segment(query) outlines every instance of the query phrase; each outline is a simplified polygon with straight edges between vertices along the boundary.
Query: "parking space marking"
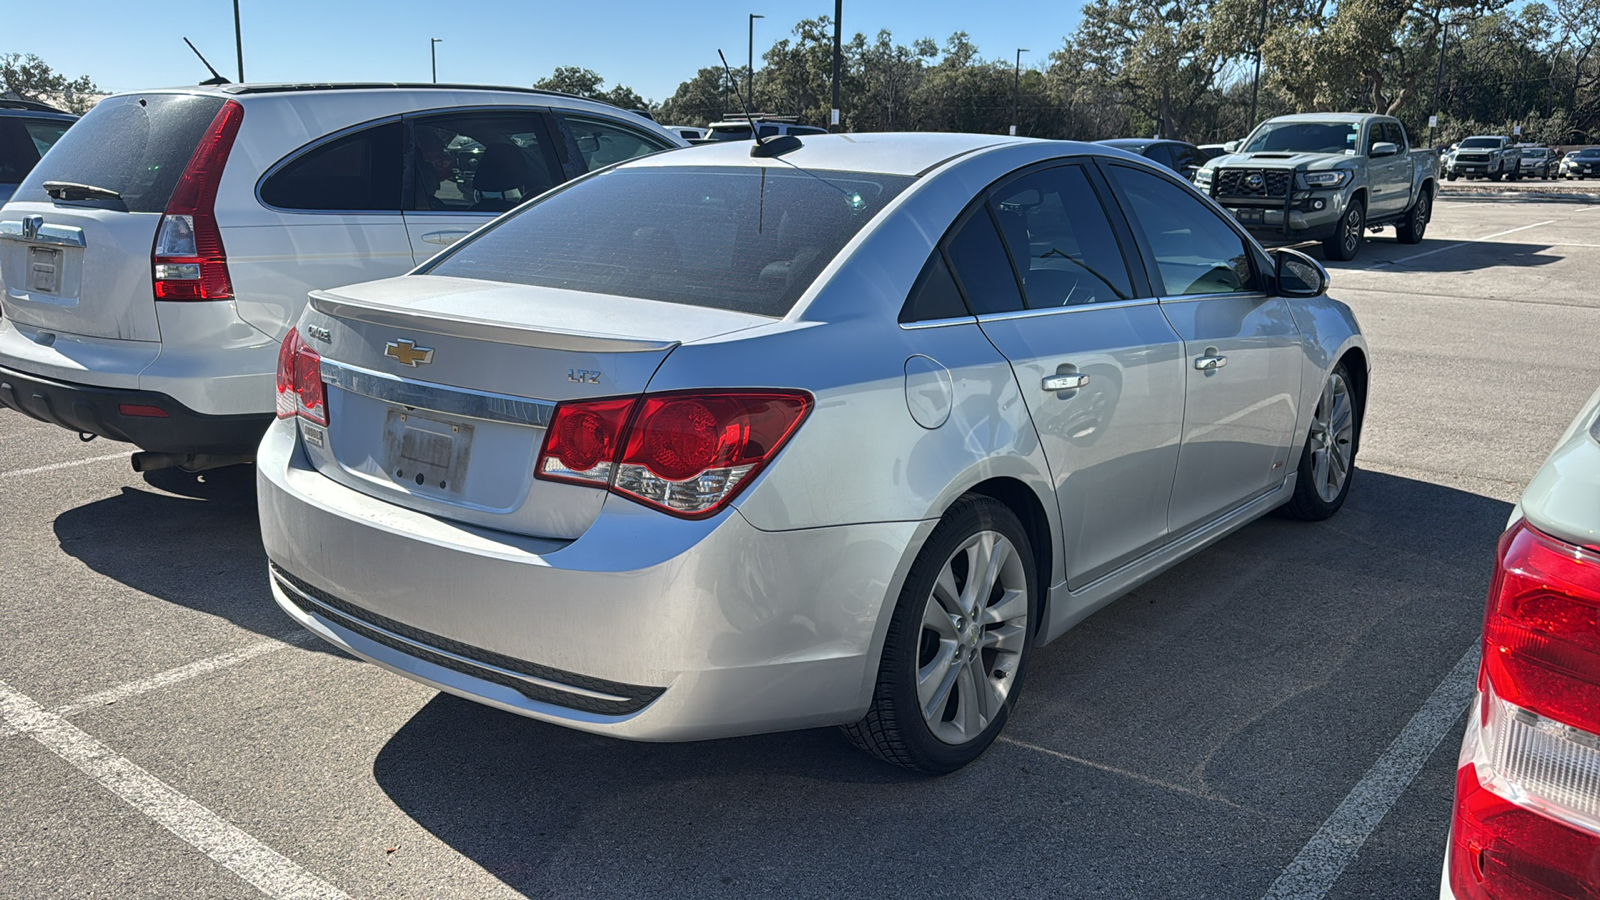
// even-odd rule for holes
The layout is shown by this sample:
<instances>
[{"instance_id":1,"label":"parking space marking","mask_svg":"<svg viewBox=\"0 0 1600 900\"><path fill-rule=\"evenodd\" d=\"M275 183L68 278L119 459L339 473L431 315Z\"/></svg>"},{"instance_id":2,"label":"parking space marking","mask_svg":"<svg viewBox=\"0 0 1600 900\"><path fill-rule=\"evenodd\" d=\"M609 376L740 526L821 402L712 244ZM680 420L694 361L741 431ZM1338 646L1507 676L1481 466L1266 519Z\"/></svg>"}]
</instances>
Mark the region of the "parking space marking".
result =
<instances>
[{"instance_id":1,"label":"parking space marking","mask_svg":"<svg viewBox=\"0 0 1600 900\"><path fill-rule=\"evenodd\" d=\"M0 720L33 739L139 811L267 895L282 900L350 900L347 895L175 789L56 714L0 680Z\"/></svg>"},{"instance_id":2,"label":"parking space marking","mask_svg":"<svg viewBox=\"0 0 1600 900\"><path fill-rule=\"evenodd\" d=\"M1480 648L1475 643L1460 659L1390 745L1267 890L1262 900L1319 900L1325 896L1446 735L1469 704L1475 690Z\"/></svg>"},{"instance_id":3,"label":"parking space marking","mask_svg":"<svg viewBox=\"0 0 1600 900\"><path fill-rule=\"evenodd\" d=\"M146 678L126 683L82 697L53 710L54 714L65 717L74 715L89 709L113 704L121 700L160 689L224 668L230 667L257 657L311 641L315 637L311 632L302 631L279 638L264 640L232 652L221 654L161 672Z\"/></svg>"},{"instance_id":4,"label":"parking space marking","mask_svg":"<svg viewBox=\"0 0 1600 900\"><path fill-rule=\"evenodd\" d=\"M19 477L81 466L116 459L127 459L131 454L126 452L99 456L50 464L26 469L0 472L0 478Z\"/></svg>"},{"instance_id":5,"label":"parking space marking","mask_svg":"<svg viewBox=\"0 0 1600 900\"><path fill-rule=\"evenodd\" d=\"M1558 220L1547 220L1510 229L1479 237L1457 242L1441 247L1393 260L1381 261L1365 268L1369 271L1385 267L1398 265L1476 243L1480 243L1519 232L1554 223Z\"/></svg>"}]
</instances>

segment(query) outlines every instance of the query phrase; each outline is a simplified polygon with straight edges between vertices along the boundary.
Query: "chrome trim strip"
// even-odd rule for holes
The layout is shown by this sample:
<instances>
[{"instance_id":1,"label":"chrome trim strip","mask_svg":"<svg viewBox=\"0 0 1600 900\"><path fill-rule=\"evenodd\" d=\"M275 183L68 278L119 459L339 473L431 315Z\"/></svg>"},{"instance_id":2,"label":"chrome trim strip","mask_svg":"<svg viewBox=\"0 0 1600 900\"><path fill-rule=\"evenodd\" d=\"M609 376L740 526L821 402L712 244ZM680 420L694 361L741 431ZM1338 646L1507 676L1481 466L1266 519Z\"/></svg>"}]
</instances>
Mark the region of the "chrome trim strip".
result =
<instances>
[{"instance_id":1,"label":"chrome trim strip","mask_svg":"<svg viewBox=\"0 0 1600 900\"><path fill-rule=\"evenodd\" d=\"M593 353L660 352L676 347L678 342L601 335L579 332L542 330L537 328L470 318L441 312L395 309L368 305L338 297L322 291L312 291L310 295L310 307L329 316L389 327L424 331L430 334L545 349L554 349Z\"/></svg>"},{"instance_id":2,"label":"chrome trim strip","mask_svg":"<svg viewBox=\"0 0 1600 900\"><path fill-rule=\"evenodd\" d=\"M1156 298L1134 298L1134 299L1053 307L1033 308L1006 312L985 314L977 317L980 323L991 321L1031 318L1042 316L1118 308L1126 308L1158 304Z\"/></svg>"},{"instance_id":3,"label":"chrome trim strip","mask_svg":"<svg viewBox=\"0 0 1600 900\"><path fill-rule=\"evenodd\" d=\"M87 245L82 228L45 223L40 226L37 235L31 239L25 236L22 222L18 220L0 221L0 239L36 244L44 244L69 247L82 248Z\"/></svg>"},{"instance_id":4,"label":"chrome trim strip","mask_svg":"<svg viewBox=\"0 0 1600 900\"><path fill-rule=\"evenodd\" d=\"M435 646L416 641L363 620L357 619L327 605L280 577L273 577L279 589L290 591L319 610L326 610L325 617L337 625L341 620L349 618L359 621L361 625L405 645L447 658L476 669L495 673L552 690L613 702L629 702L635 698L618 696L544 679L492 665L453 653Z\"/></svg>"},{"instance_id":5,"label":"chrome trim strip","mask_svg":"<svg viewBox=\"0 0 1600 900\"><path fill-rule=\"evenodd\" d=\"M1221 292L1205 294L1180 295L1165 296L1159 299L1162 304L1170 304L1201 301L1222 298L1244 298L1262 302L1271 299L1270 295L1261 291L1241 291L1239 292Z\"/></svg>"},{"instance_id":6,"label":"chrome trim strip","mask_svg":"<svg viewBox=\"0 0 1600 900\"><path fill-rule=\"evenodd\" d=\"M474 418L542 428L548 427L555 407L553 402L414 381L324 359L321 363L321 375L325 382L347 391L397 405Z\"/></svg>"},{"instance_id":7,"label":"chrome trim strip","mask_svg":"<svg viewBox=\"0 0 1600 900\"><path fill-rule=\"evenodd\" d=\"M935 319L898 323L901 330L916 330L975 324L977 320L974 316L969 316Z\"/></svg>"}]
</instances>

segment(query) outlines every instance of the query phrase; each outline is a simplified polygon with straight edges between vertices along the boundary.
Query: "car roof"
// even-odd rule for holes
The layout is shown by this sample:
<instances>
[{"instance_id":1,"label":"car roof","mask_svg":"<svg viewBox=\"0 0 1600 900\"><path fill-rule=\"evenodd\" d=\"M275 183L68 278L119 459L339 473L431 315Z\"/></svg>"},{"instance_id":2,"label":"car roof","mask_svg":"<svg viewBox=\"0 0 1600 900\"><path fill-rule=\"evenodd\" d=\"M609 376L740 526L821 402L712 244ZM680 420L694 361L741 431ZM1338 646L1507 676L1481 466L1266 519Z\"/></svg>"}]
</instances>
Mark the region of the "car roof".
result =
<instances>
[{"instance_id":1,"label":"car roof","mask_svg":"<svg viewBox=\"0 0 1600 900\"><path fill-rule=\"evenodd\" d=\"M697 145L687 149L645 157L622 164L623 167L672 166L741 166L762 167L783 163L801 169L868 172L891 175L917 176L955 157L1007 145L1050 143L1079 148L1080 152L1106 153L1106 148L1071 142L1048 142L1037 139L991 135L948 133L864 133L798 136L802 146L775 157L751 157L752 142L717 142Z\"/></svg>"},{"instance_id":2,"label":"car roof","mask_svg":"<svg viewBox=\"0 0 1600 900\"><path fill-rule=\"evenodd\" d=\"M22 117L31 119L69 122L75 122L80 117L72 114L43 108L39 109L20 109L12 107L0 106L0 117Z\"/></svg>"},{"instance_id":3,"label":"car roof","mask_svg":"<svg viewBox=\"0 0 1600 900\"><path fill-rule=\"evenodd\" d=\"M1137 149L1160 143L1174 143L1163 139L1120 138L1122 139L1108 139L1094 142L1103 145L1126 149Z\"/></svg>"},{"instance_id":4,"label":"car roof","mask_svg":"<svg viewBox=\"0 0 1600 900\"><path fill-rule=\"evenodd\" d=\"M1272 122L1337 122L1357 124L1374 119L1390 120L1395 117L1377 114L1333 112L1335 113L1303 113L1278 116L1267 121Z\"/></svg>"}]
</instances>

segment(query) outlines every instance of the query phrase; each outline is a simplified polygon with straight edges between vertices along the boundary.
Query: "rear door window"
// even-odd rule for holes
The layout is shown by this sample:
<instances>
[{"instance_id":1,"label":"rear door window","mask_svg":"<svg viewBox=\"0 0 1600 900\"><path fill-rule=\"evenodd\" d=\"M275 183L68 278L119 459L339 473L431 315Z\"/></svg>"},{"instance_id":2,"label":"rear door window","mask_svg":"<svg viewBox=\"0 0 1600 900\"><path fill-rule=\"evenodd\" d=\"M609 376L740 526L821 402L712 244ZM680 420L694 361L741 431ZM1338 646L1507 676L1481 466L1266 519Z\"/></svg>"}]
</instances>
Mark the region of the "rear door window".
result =
<instances>
[{"instance_id":1,"label":"rear door window","mask_svg":"<svg viewBox=\"0 0 1600 900\"><path fill-rule=\"evenodd\" d=\"M135 212L163 212L177 182L203 136L225 101L214 95L182 94L128 94L104 99L60 137L49 154L31 172L13 199L50 202L43 186L46 181L74 182L117 192L125 209Z\"/></svg>"},{"instance_id":2,"label":"rear door window","mask_svg":"<svg viewBox=\"0 0 1600 900\"><path fill-rule=\"evenodd\" d=\"M380 212L400 213L401 208L402 164L401 123L394 120L354 132L313 147L269 174L262 184L259 195L265 204L279 209L297 211Z\"/></svg>"},{"instance_id":3,"label":"rear door window","mask_svg":"<svg viewBox=\"0 0 1600 900\"><path fill-rule=\"evenodd\" d=\"M420 271L424 273L633 297L779 317L785 315L845 244L912 181L911 177L822 170L798 170L787 164L768 167L625 167L573 183L521 208L489 229L443 253Z\"/></svg>"},{"instance_id":4,"label":"rear door window","mask_svg":"<svg viewBox=\"0 0 1600 900\"><path fill-rule=\"evenodd\" d=\"M1033 172L997 190L993 198L996 215L1024 283L1025 300L1029 308L1046 308L1130 299L1134 295L1126 262L1100 200L1081 165L1065 165Z\"/></svg>"},{"instance_id":5,"label":"rear door window","mask_svg":"<svg viewBox=\"0 0 1600 900\"><path fill-rule=\"evenodd\" d=\"M1024 304L1006 248L986 206L979 206L950 238L945 249L968 305L975 315L1022 310Z\"/></svg>"},{"instance_id":6,"label":"rear door window","mask_svg":"<svg viewBox=\"0 0 1600 900\"><path fill-rule=\"evenodd\" d=\"M656 137L634 129L596 119L562 115L562 120L575 142L587 170L591 171L618 162L663 150L673 145Z\"/></svg>"},{"instance_id":7,"label":"rear door window","mask_svg":"<svg viewBox=\"0 0 1600 900\"><path fill-rule=\"evenodd\" d=\"M1168 145L1163 143L1149 144L1141 151L1141 155L1159 164L1170 168L1174 167L1174 161Z\"/></svg>"},{"instance_id":8,"label":"rear door window","mask_svg":"<svg viewBox=\"0 0 1600 900\"><path fill-rule=\"evenodd\" d=\"M412 160L414 195L410 210L501 213L553 187L559 180L541 113L525 110L508 112L464 112L418 118L412 122Z\"/></svg>"},{"instance_id":9,"label":"rear door window","mask_svg":"<svg viewBox=\"0 0 1600 900\"><path fill-rule=\"evenodd\" d=\"M898 321L905 323L963 317L969 314L942 252L936 249L925 266L901 311Z\"/></svg>"}]
</instances>

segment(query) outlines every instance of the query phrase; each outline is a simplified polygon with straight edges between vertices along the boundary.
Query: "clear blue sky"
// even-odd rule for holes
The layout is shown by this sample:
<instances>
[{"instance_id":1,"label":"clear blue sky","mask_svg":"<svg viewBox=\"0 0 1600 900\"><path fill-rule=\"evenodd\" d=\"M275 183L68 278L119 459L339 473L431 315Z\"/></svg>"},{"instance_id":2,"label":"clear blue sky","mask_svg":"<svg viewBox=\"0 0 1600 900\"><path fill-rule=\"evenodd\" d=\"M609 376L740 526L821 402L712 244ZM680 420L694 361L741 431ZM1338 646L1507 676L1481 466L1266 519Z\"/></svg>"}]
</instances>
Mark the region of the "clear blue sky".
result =
<instances>
[{"instance_id":1,"label":"clear blue sky","mask_svg":"<svg viewBox=\"0 0 1600 900\"><path fill-rule=\"evenodd\" d=\"M438 50L439 80L527 85L563 64L595 69L610 85L625 84L658 103L700 68L715 64L719 47L736 67L746 56L747 12L766 15L756 22L756 55L804 18L833 14L831 1L744 0L567 2L376 0L242 0L245 72L250 81L429 80L429 37L443 38ZM73 77L86 74L104 89L115 91L196 83L207 75L179 38L186 36L230 79L236 74L231 0L59 0L40 2L0 1L0 53L35 53L58 71ZM1082 0L1048 3L1005 0L844 0L845 40L858 31L871 36L886 27L901 44L926 35L941 43L954 31L967 31L985 58L1012 58L1017 47L1027 47L1023 65L1040 65L1077 25Z\"/></svg>"}]
</instances>

